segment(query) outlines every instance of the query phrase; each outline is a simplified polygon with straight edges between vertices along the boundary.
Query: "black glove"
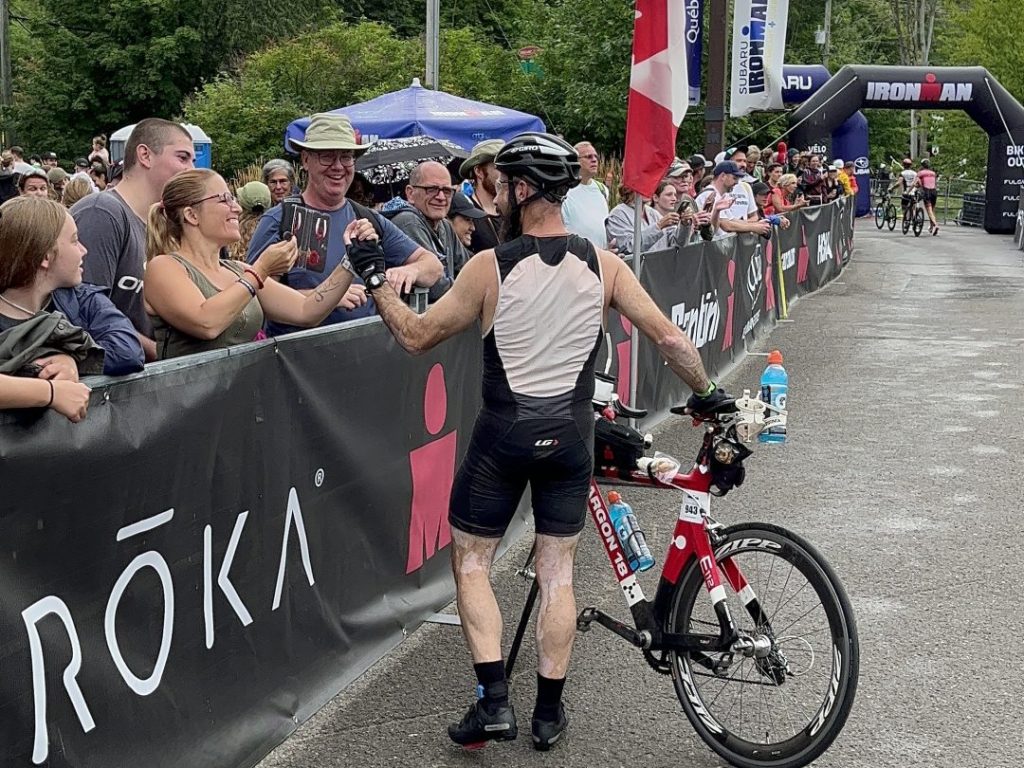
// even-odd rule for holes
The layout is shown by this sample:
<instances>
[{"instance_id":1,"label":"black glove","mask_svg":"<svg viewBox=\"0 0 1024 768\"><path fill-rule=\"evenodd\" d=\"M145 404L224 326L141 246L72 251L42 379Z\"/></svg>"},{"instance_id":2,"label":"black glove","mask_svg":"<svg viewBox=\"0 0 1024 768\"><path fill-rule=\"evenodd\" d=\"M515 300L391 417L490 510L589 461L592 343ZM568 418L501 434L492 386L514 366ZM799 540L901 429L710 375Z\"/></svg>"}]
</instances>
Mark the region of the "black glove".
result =
<instances>
[{"instance_id":1,"label":"black glove","mask_svg":"<svg viewBox=\"0 0 1024 768\"><path fill-rule=\"evenodd\" d=\"M702 395L695 393L691 394L686 404L687 409L696 416L710 416L732 412L736 411L735 398L731 396L712 382L711 391Z\"/></svg>"},{"instance_id":2,"label":"black glove","mask_svg":"<svg viewBox=\"0 0 1024 768\"><path fill-rule=\"evenodd\" d=\"M385 257L379 241L375 239L367 239L365 240L353 240L347 248L347 255L352 265L353 271L365 281L373 274L384 274L386 270Z\"/></svg>"}]
</instances>

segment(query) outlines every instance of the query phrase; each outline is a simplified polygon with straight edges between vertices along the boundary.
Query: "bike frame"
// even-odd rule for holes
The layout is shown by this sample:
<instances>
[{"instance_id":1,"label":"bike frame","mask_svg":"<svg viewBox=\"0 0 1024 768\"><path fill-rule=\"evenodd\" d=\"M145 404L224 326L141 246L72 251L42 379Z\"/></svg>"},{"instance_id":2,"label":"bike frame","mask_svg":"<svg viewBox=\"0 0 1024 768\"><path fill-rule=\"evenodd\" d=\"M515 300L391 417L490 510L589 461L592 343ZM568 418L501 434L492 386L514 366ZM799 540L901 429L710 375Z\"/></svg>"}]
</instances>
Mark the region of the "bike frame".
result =
<instances>
[{"instance_id":1,"label":"bike frame","mask_svg":"<svg viewBox=\"0 0 1024 768\"><path fill-rule=\"evenodd\" d=\"M619 633L649 651L726 651L739 636L726 602L726 589L723 573L730 587L745 598L753 598L746 580L738 567L730 559L719 563L714 552L712 524L709 519L712 481L709 461L715 432L708 429L697 460L688 474L678 474L668 483L647 472L639 469L631 472L627 479L611 473L592 478L588 507L621 590L633 617L637 633ZM673 535L664 561L654 602L647 599L634 573L630 569L614 528L598 480L607 484L674 489L681 492L683 496ZM662 628L671 608L670 603L675 588L691 559L699 563L707 591L719 622L719 635L711 635L666 633ZM597 616L599 623L608 625Z\"/></svg>"},{"instance_id":2,"label":"bike frame","mask_svg":"<svg viewBox=\"0 0 1024 768\"><path fill-rule=\"evenodd\" d=\"M723 574L729 585L741 598L747 610L758 626L770 630L770 624L755 594L739 568L731 559L717 560L714 550L717 526L710 518L711 485L710 458L716 431L707 426L698 458L689 473L677 475L667 483L649 472L637 469L624 478L616 473L602 473L592 478L588 502L588 508L614 573L633 618L634 626L629 626L597 610L588 609L581 613L577 627L595 621L647 652L731 652L740 635L729 611ZM648 600L629 565L613 526L599 482L611 485L623 485L680 491L683 498L670 546L665 558L654 602ZM705 588L709 595L719 624L719 634L670 633L663 630L676 586L692 559L700 564ZM539 588L534 573L528 568L534 554L531 550L526 566L519 572L533 581L506 662L506 675L511 676ZM695 659L712 670L715 665L709 656Z\"/></svg>"}]
</instances>

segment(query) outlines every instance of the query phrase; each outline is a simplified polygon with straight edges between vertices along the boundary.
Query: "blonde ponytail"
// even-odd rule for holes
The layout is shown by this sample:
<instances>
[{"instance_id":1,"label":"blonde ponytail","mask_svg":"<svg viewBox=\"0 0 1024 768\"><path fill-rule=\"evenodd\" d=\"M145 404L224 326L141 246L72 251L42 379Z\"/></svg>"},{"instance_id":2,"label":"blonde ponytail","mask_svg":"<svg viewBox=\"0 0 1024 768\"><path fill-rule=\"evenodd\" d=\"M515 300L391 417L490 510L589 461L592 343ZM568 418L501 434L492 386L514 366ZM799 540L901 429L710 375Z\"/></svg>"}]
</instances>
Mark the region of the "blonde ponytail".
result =
<instances>
[{"instance_id":1,"label":"blonde ponytail","mask_svg":"<svg viewBox=\"0 0 1024 768\"><path fill-rule=\"evenodd\" d=\"M194 169L181 172L166 183L161 200L151 207L148 216L146 256L148 261L158 255L171 253L180 248L183 232L183 210L195 204L204 197L208 182L218 176L214 171L207 169Z\"/></svg>"}]
</instances>

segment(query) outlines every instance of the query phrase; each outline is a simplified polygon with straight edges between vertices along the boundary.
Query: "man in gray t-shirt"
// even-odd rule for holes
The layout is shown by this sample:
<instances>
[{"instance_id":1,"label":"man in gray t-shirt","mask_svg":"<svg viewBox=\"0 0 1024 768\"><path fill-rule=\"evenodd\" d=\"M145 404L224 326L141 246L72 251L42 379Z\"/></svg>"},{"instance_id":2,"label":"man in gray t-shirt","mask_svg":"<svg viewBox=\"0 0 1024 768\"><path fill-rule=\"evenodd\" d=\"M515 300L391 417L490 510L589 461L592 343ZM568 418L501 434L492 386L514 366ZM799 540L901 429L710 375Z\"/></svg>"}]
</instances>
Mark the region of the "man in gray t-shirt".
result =
<instances>
[{"instance_id":1,"label":"man in gray t-shirt","mask_svg":"<svg viewBox=\"0 0 1024 768\"><path fill-rule=\"evenodd\" d=\"M123 177L116 189L89 195L70 208L78 228L80 242L88 249L83 262L83 281L109 288L111 301L131 321L139 336L148 362L157 359L151 324L145 310L143 287L146 258L146 222L151 206L160 200L165 183L178 173L193 168L194 148L189 132L179 124L158 118L147 118L137 123L126 142Z\"/></svg>"},{"instance_id":2,"label":"man in gray t-shirt","mask_svg":"<svg viewBox=\"0 0 1024 768\"><path fill-rule=\"evenodd\" d=\"M111 300L128 318L140 334L152 338L152 327L144 307L143 291L146 245L146 226L115 190L88 195L73 206L71 211L78 227L80 241L86 246L89 255L83 261L83 282L109 287Z\"/></svg>"}]
</instances>

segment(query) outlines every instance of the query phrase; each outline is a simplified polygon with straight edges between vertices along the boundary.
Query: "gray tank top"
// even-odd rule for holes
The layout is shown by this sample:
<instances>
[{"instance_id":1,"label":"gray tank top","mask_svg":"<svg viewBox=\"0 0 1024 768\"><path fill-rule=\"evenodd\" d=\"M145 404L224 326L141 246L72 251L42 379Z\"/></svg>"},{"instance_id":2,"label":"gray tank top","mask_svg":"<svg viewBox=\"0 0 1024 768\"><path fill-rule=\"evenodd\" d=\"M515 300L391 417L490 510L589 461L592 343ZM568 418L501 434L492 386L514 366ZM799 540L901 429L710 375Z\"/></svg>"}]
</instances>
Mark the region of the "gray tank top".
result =
<instances>
[{"instance_id":1,"label":"gray tank top","mask_svg":"<svg viewBox=\"0 0 1024 768\"><path fill-rule=\"evenodd\" d=\"M216 338L211 340L199 339L171 326L156 314L152 317L158 359L168 359L218 349L222 349L253 340L263 327L265 315L257 298L252 298L232 324ZM191 280L207 300L221 292L207 277L188 261L177 254L169 254L185 268ZM244 273L245 263L222 259L219 264L241 277Z\"/></svg>"}]
</instances>

